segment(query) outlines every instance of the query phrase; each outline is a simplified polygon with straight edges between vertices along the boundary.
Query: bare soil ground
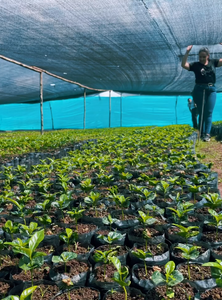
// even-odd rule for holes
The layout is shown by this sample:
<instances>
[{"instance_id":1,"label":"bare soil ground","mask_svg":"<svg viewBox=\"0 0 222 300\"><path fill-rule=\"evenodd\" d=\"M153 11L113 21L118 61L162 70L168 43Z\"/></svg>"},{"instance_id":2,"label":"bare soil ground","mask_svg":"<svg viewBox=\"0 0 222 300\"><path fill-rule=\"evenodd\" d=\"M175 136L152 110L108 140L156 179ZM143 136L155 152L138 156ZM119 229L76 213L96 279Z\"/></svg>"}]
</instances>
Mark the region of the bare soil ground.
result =
<instances>
[{"instance_id":1,"label":"bare soil ground","mask_svg":"<svg viewBox=\"0 0 222 300\"><path fill-rule=\"evenodd\" d=\"M205 158L201 160L201 162L206 163L213 163L212 170L213 172L217 172L218 174L218 189L220 190L220 194L222 197L222 143L221 141L217 141L214 137L212 137L210 142L205 142L201 141L197 142L195 150L197 154L205 155Z\"/></svg>"}]
</instances>

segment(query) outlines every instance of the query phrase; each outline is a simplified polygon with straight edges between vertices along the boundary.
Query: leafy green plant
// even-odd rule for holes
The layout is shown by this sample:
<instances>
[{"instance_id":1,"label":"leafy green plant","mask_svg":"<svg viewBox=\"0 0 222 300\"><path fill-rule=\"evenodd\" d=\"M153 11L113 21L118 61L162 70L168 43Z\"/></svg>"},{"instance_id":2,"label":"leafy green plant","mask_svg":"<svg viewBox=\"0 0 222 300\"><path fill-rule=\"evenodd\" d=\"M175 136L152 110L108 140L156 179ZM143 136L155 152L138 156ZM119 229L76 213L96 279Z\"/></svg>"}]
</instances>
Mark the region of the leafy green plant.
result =
<instances>
[{"instance_id":1,"label":"leafy green plant","mask_svg":"<svg viewBox=\"0 0 222 300\"><path fill-rule=\"evenodd\" d=\"M11 239L13 240L13 238L14 234L19 232L19 228L18 223L14 223L10 220L7 220L3 227L2 228L3 230L11 235Z\"/></svg>"},{"instance_id":2,"label":"leafy green plant","mask_svg":"<svg viewBox=\"0 0 222 300\"><path fill-rule=\"evenodd\" d=\"M67 211L67 212L70 216L71 218L75 219L76 227L77 230L78 228L78 220L82 217L83 213L86 210L81 208L82 207L76 207L78 208L73 208L72 211Z\"/></svg>"},{"instance_id":3,"label":"leafy green plant","mask_svg":"<svg viewBox=\"0 0 222 300\"><path fill-rule=\"evenodd\" d=\"M208 202L204 204L204 206L209 207L211 209L221 208L222 206L222 199L219 194L215 193L211 193L207 194L204 194L203 196L207 201Z\"/></svg>"},{"instance_id":4,"label":"leafy green plant","mask_svg":"<svg viewBox=\"0 0 222 300\"><path fill-rule=\"evenodd\" d=\"M22 292L20 296L17 296L11 295L1 300L23 300L28 299L26 300L30 299L30 300L32 299L32 295L35 290L38 286L34 286L30 287L26 289ZM31 295L31 299L30 297Z\"/></svg>"},{"instance_id":5,"label":"leafy green plant","mask_svg":"<svg viewBox=\"0 0 222 300\"><path fill-rule=\"evenodd\" d=\"M222 223L222 213L220 213L218 214L215 210L211 209L208 209L209 214L210 213L213 218L213 220L209 221L205 221L208 223L206 224L212 225L216 227L216 240L218 237L218 230L220 225L221 227Z\"/></svg>"},{"instance_id":6,"label":"leafy green plant","mask_svg":"<svg viewBox=\"0 0 222 300\"><path fill-rule=\"evenodd\" d=\"M40 224L42 224L44 228L44 232L46 230L46 226L51 224L52 223L52 219L51 218L48 214L45 214L41 216L37 216L36 218Z\"/></svg>"},{"instance_id":7,"label":"leafy green plant","mask_svg":"<svg viewBox=\"0 0 222 300\"><path fill-rule=\"evenodd\" d=\"M130 285L131 283L132 282L128 279L129 275L129 271L127 267L125 266L121 266L121 264L120 260L116 257L111 257L110 260L113 264L117 270L118 271L114 273L114 277L111 279L118 284L123 288L125 296L125 300L127 300L127 292L126 287Z\"/></svg>"},{"instance_id":8,"label":"leafy green plant","mask_svg":"<svg viewBox=\"0 0 222 300\"><path fill-rule=\"evenodd\" d=\"M174 297L174 293L171 287L172 287L183 281L183 275L177 270L175 270L175 264L173 261L169 261L165 266L165 274L163 274L159 271L155 271L152 276L152 280L155 284L156 285L162 284L166 285L167 289L166 290L166 300L171 299Z\"/></svg>"},{"instance_id":9,"label":"leafy green plant","mask_svg":"<svg viewBox=\"0 0 222 300\"><path fill-rule=\"evenodd\" d=\"M144 252L144 251L140 249L136 249L136 251L133 250L131 253L138 258L143 260L144 262L145 274L147 277L147 268L146 261L145 261L147 257L151 257L153 256L151 252Z\"/></svg>"},{"instance_id":10,"label":"leafy green plant","mask_svg":"<svg viewBox=\"0 0 222 300\"><path fill-rule=\"evenodd\" d=\"M122 213L122 219L123 221L125 217L124 216L124 211L123 213L124 208L128 208L130 204L129 199L129 197L125 197L124 195L115 195L114 200L117 206L121 209Z\"/></svg>"},{"instance_id":11,"label":"leafy green plant","mask_svg":"<svg viewBox=\"0 0 222 300\"><path fill-rule=\"evenodd\" d=\"M52 206L58 208L61 214L63 219L64 219L64 212L63 214L64 209L66 209L69 205L70 207L71 200L72 202L72 196L71 198L72 192L71 190L70 192L66 193L60 195L59 200L58 200L54 202L52 202Z\"/></svg>"},{"instance_id":12,"label":"leafy green plant","mask_svg":"<svg viewBox=\"0 0 222 300\"><path fill-rule=\"evenodd\" d=\"M43 256L47 255L46 254L42 252L37 252L35 251L38 246L44 238L44 230L40 230L32 235L28 242L28 246L20 243L17 244L8 242L4 243L7 245L8 244L15 248L16 252L22 254L22 256L19 261L19 267L25 271L26 271L30 270L31 274L32 287L33 285L33 269L40 267L43 264L44 260Z\"/></svg>"},{"instance_id":13,"label":"leafy green plant","mask_svg":"<svg viewBox=\"0 0 222 300\"><path fill-rule=\"evenodd\" d=\"M109 262L111 257L116 255L117 253L117 249L120 247L114 247L116 248L112 248L106 251L99 250L95 250L95 252L93 256L93 258L95 261L96 262L102 262L104 265L104 278L106 278L106 266Z\"/></svg>"},{"instance_id":14,"label":"leafy green plant","mask_svg":"<svg viewBox=\"0 0 222 300\"><path fill-rule=\"evenodd\" d=\"M99 234L98 239L100 239L104 241L110 245L123 238L124 236L124 234L118 233L114 231L115 232L109 232L108 235L100 235Z\"/></svg>"},{"instance_id":15,"label":"leafy green plant","mask_svg":"<svg viewBox=\"0 0 222 300\"><path fill-rule=\"evenodd\" d=\"M181 225L173 223L174 226L178 227L180 231L176 233L178 235L182 237L186 240L186 244L188 240L188 239L199 234L199 231L196 230L196 231L193 229L199 229L199 227L197 226L193 226L185 227Z\"/></svg>"},{"instance_id":16,"label":"leafy green plant","mask_svg":"<svg viewBox=\"0 0 222 300\"><path fill-rule=\"evenodd\" d=\"M179 243L177 247L174 248L178 249L182 251L182 257L186 259L187 261L188 273L188 277L190 281L190 262L191 258L192 260L196 259L199 255L199 251L197 249L201 248L200 246L196 246L188 244L181 244Z\"/></svg>"},{"instance_id":17,"label":"leafy green plant","mask_svg":"<svg viewBox=\"0 0 222 300\"><path fill-rule=\"evenodd\" d=\"M212 277L216 279L216 282L217 286L222 287L222 260L216 259L216 262L210 262L202 264L203 267L208 266L212 267L211 268L211 273Z\"/></svg>"},{"instance_id":18,"label":"leafy green plant","mask_svg":"<svg viewBox=\"0 0 222 300\"><path fill-rule=\"evenodd\" d=\"M100 193L96 193L92 191L91 191L89 195L89 196L84 198L84 202L88 205L90 205L94 208L95 212L95 216L97 217L98 216L98 212L96 208L98 204L98 202L101 196Z\"/></svg>"},{"instance_id":19,"label":"leafy green plant","mask_svg":"<svg viewBox=\"0 0 222 300\"><path fill-rule=\"evenodd\" d=\"M167 208L172 211L174 216L175 222L177 222L181 223L183 221L187 221L188 215L189 212L194 211L194 207L193 203L189 202L179 202L177 205L177 209L170 207Z\"/></svg>"},{"instance_id":20,"label":"leafy green plant","mask_svg":"<svg viewBox=\"0 0 222 300\"><path fill-rule=\"evenodd\" d=\"M157 219L156 219L152 216L149 215L149 211L147 214L142 211L138 211L138 212L140 216L141 217L137 219L142 223L144 227L147 225L151 225L157 222Z\"/></svg>"},{"instance_id":21,"label":"leafy green plant","mask_svg":"<svg viewBox=\"0 0 222 300\"><path fill-rule=\"evenodd\" d=\"M77 232L73 232L73 230L69 228L66 228L64 233L61 233L59 236L59 238L67 244L68 248L68 252L70 252L70 243L74 243L76 245L78 239L78 235Z\"/></svg>"},{"instance_id":22,"label":"leafy green plant","mask_svg":"<svg viewBox=\"0 0 222 300\"><path fill-rule=\"evenodd\" d=\"M81 189L85 192L89 192L93 190L94 189L94 185L92 184L91 179L87 178L87 179L83 181L80 183Z\"/></svg>"},{"instance_id":23,"label":"leafy green plant","mask_svg":"<svg viewBox=\"0 0 222 300\"><path fill-rule=\"evenodd\" d=\"M59 256L52 256L52 262L55 263L64 263L65 274L67 271L67 270L66 266L67 262L76 258L77 256L77 254L73 252L64 252Z\"/></svg>"},{"instance_id":24,"label":"leafy green plant","mask_svg":"<svg viewBox=\"0 0 222 300\"><path fill-rule=\"evenodd\" d=\"M170 192L172 189L174 187L165 181L161 180L156 186L156 188L155 188L157 193L161 195L163 195L164 199L165 202L167 196L167 194L168 196Z\"/></svg>"},{"instance_id":25,"label":"leafy green plant","mask_svg":"<svg viewBox=\"0 0 222 300\"><path fill-rule=\"evenodd\" d=\"M39 228L38 223L34 222L30 222L29 226L23 224L19 224L19 231L29 237L31 235L35 232L35 231L40 230L40 226Z\"/></svg>"},{"instance_id":26,"label":"leafy green plant","mask_svg":"<svg viewBox=\"0 0 222 300\"><path fill-rule=\"evenodd\" d=\"M104 225L109 225L110 227L110 232L112 230L111 225L116 221L118 220L116 218L112 218L112 216L110 214L106 217L104 217L103 216L102 221Z\"/></svg>"}]
</instances>

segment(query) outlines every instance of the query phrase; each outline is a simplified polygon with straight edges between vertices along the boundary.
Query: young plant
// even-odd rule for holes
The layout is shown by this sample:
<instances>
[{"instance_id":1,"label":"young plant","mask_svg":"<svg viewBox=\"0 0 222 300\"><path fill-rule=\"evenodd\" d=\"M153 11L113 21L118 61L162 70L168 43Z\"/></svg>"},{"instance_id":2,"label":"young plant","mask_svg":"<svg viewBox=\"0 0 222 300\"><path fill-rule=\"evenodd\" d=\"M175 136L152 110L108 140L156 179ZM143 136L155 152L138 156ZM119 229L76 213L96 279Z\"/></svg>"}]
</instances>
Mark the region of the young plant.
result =
<instances>
[{"instance_id":1,"label":"young plant","mask_svg":"<svg viewBox=\"0 0 222 300\"><path fill-rule=\"evenodd\" d=\"M75 219L76 227L77 230L78 228L78 223L77 225L78 220L82 217L83 213L83 212L86 210L81 208L80 206L80 208L76 207L78 208L73 208L73 210L71 211L66 212L69 214L71 218Z\"/></svg>"},{"instance_id":2,"label":"young plant","mask_svg":"<svg viewBox=\"0 0 222 300\"><path fill-rule=\"evenodd\" d=\"M180 229L180 231L176 233L178 235L182 237L186 240L186 244L188 241L188 239L199 234L199 231L195 231L194 229L199 229L199 227L197 226L193 226L185 227L181 225L177 224L173 224L175 223L172 224Z\"/></svg>"},{"instance_id":3,"label":"young plant","mask_svg":"<svg viewBox=\"0 0 222 300\"><path fill-rule=\"evenodd\" d=\"M63 219L64 219L64 212L63 214L64 209L66 209L69 205L70 207L70 204L72 200L71 193L73 192L71 191L69 192L67 193L69 194L61 194L59 198L60 199L54 202L52 202L52 206L58 208L61 214Z\"/></svg>"},{"instance_id":4,"label":"young plant","mask_svg":"<svg viewBox=\"0 0 222 300\"><path fill-rule=\"evenodd\" d=\"M108 235L100 235L99 234L98 239L100 239L104 241L110 245L114 243L114 242L119 240L124 237L125 234L118 233L114 231L115 232L109 232Z\"/></svg>"},{"instance_id":5,"label":"young plant","mask_svg":"<svg viewBox=\"0 0 222 300\"><path fill-rule=\"evenodd\" d=\"M35 231L40 230L40 226L39 228L38 223L34 222L31 222L29 225L29 226L23 224L19 224L20 228L19 227L20 232L24 234L29 237L31 236L29 235L32 235Z\"/></svg>"},{"instance_id":6,"label":"young plant","mask_svg":"<svg viewBox=\"0 0 222 300\"><path fill-rule=\"evenodd\" d=\"M211 268L211 273L212 277L216 279L216 283L218 287L222 287L222 260L216 259L216 262L210 262L202 264L203 267L208 266L212 267Z\"/></svg>"},{"instance_id":7,"label":"young plant","mask_svg":"<svg viewBox=\"0 0 222 300\"><path fill-rule=\"evenodd\" d=\"M168 207L169 210L173 211L173 215L174 215L175 222L179 222L180 225L182 221L187 221L188 215L188 213L194 210L194 206L193 203L187 202L179 202L177 205L177 209L171 208L173 207Z\"/></svg>"},{"instance_id":8,"label":"young plant","mask_svg":"<svg viewBox=\"0 0 222 300\"><path fill-rule=\"evenodd\" d=\"M52 262L55 263L64 263L65 274L67 271L67 270L66 266L67 262L76 258L77 256L77 254L73 252L64 252L59 256L52 256Z\"/></svg>"},{"instance_id":9,"label":"young plant","mask_svg":"<svg viewBox=\"0 0 222 300\"><path fill-rule=\"evenodd\" d=\"M212 215L213 219L212 221L206 221L207 223L208 224L216 227L216 239L218 239L218 229L220 225L221 227L222 223L222 213L220 213L218 214L215 210L211 209L208 209L208 212Z\"/></svg>"},{"instance_id":10,"label":"young plant","mask_svg":"<svg viewBox=\"0 0 222 300\"><path fill-rule=\"evenodd\" d=\"M91 179L89 179L89 178L85 180L80 183L80 185L81 189L85 192L89 192L93 190L94 189L94 185L92 184Z\"/></svg>"},{"instance_id":11,"label":"young plant","mask_svg":"<svg viewBox=\"0 0 222 300\"><path fill-rule=\"evenodd\" d=\"M21 243L16 244L14 243L7 242L4 244L8 244L15 248L15 252L22 254L22 256L19 261L19 267L25 271L26 271L30 270L31 274L32 287L33 285L33 269L38 268L43 264L44 260L43 256L47 255L46 254L42 252L38 252L34 251L36 250L38 246L44 238L44 230L41 230L32 235L32 236L29 240L27 246L26 244L21 245Z\"/></svg>"},{"instance_id":12,"label":"young plant","mask_svg":"<svg viewBox=\"0 0 222 300\"><path fill-rule=\"evenodd\" d=\"M94 258L95 262L102 262L104 265L104 280L106 277L106 266L109 262L111 257L116 255L117 253L117 249L120 247L115 247L117 248L112 248L106 251L96 250L95 249L95 254L93 256L93 260Z\"/></svg>"},{"instance_id":13,"label":"young plant","mask_svg":"<svg viewBox=\"0 0 222 300\"><path fill-rule=\"evenodd\" d=\"M143 260L144 261L145 273L146 277L147 275L147 268L146 261L145 261L147 257L151 257L153 256L151 252L144 252L144 251L140 249L136 249L136 251L132 251L131 253L138 258Z\"/></svg>"},{"instance_id":14,"label":"young plant","mask_svg":"<svg viewBox=\"0 0 222 300\"><path fill-rule=\"evenodd\" d=\"M150 217L149 212L147 214L142 211L138 211L138 212L140 216L141 217L137 219L142 223L144 227L147 225L151 225L157 222L157 219L153 218L153 216L151 216Z\"/></svg>"},{"instance_id":15,"label":"young plant","mask_svg":"<svg viewBox=\"0 0 222 300\"><path fill-rule=\"evenodd\" d=\"M67 244L68 248L68 252L70 252L70 243L74 243L76 245L78 239L78 235L77 232L73 232L73 230L69 228L66 228L65 232L60 234L59 237L59 238Z\"/></svg>"},{"instance_id":16,"label":"young plant","mask_svg":"<svg viewBox=\"0 0 222 300\"><path fill-rule=\"evenodd\" d=\"M169 261L165 266L165 274L163 274L159 271L155 271L152 276L151 278L155 285L163 284L166 285L166 299L168 300L173 298L174 297L174 293L171 287L172 287L183 281L183 275L177 270L175 270L175 264L173 261Z\"/></svg>"},{"instance_id":17,"label":"young plant","mask_svg":"<svg viewBox=\"0 0 222 300\"><path fill-rule=\"evenodd\" d=\"M204 204L204 206L209 207L211 209L221 208L222 206L222 199L219 194L215 193L211 193L207 194L204 194L203 196L207 201L208 202Z\"/></svg>"},{"instance_id":18,"label":"young plant","mask_svg":"<svg viewBox=\"0 0 222 300\"><path fill-rule=\"evenodd\" d=\"M182 251L182 257L186 259L187 261L188 273L188 277L190 281L190 262L191 258L192 260L196 259L199 255L199 251L196 249L202 248L199 246L195 246L188 244L181 244L179 243L177 247L174 248L178 249Z\"/></svg>"},{"instance_id":19,"label":"young plant","mask_svg":"<svg viewBox=\"0 0 222 300\"><path fill-rule=\"evenodd\" d=\"M110 227L110 232L112 230L111 225L116 221L118 220L115 218L111 218L113 217L109 214L108 216L103 218L102 220L103 224L111 226Z\"/></svg>"},{"instance_id":20,"label":"young plant","mask_svg":"<svg viewBox=\"0 0 222 300\"><path fill-rule=\"evenodd\" d=\"M52 219L51 218L48 214L44 214L43 216L37 216L36 218L39 222L39 223L43 225L44 229L44 231L46 230L46 226L51 224L52 223Z\"/></svg>"},{"instance_id":21,"label":"young plant","mask_svg":"<svg viewBox=\"0 0 222 300\"><path fill-rule=\"evenodd\" d=\"M91 205L94 208L95 212L95 216L98 217L98 212L96 208L98 204L98 202L101 196L100 193L96 193L92 191L91 190L89 197L85 197L84 200L84 201L87 205Z\"/></svg>"},{"instance_id":22,"label":"young plant","mask_svg":"<svg viewBox=\"0 0 222 300\"><path fill-rule=\"evenodd\" d=\"M126 197L123 195L116 195L114 198L114 200L117 206L120 207L120 208L122 212L122 220L124 220L124 214L123 210L124 208L128 208L130 204L129 199L129 197L124 198Z\"/></svg>"},{"instance_id":23,"label":"young plant","mask_svg":"<svg viewBox=\"0 0 222 300\"><path fill-rule=\"evenodd\" d=\"M111 257L110 260L113 264L117 270L118 271L114 273L114 277L111 279L118 284L123 288L125 296L125 300L127 300L127 292L126 287L129 286L130 286L131 282L128 278L129 276L129 271L127 267L125 266L121 266L121 263L119 259L115 257Z\"/></svg>"},{"instance_id":24,"label":"young plant","mask_svg":"<svg viewBox=\"0 0 222 300\"><path fill-rule=\"evenodd\" d=\"M7 220L5 224L2 228L3 230L11 235L11 239L13 240L13 238L14 234L19 232L19 230L18 223L14 223L10 220Z\"/></svg>"},{"instance_id":25,"label":"young plant","mask_svg":"<svg viewBox=\"0 0 222 300\"><path fill-rule=\"evenodd\" d=\"M164 199L165 202L167 196L167 194L168 196L170 192L173 187L173 186L168 183L165 181L161 180L156 186L156 192L161 195L163 195Z\"/></svg>"},{"instance_id":26,"label":"young plant","mask_svg":"<svg viewBox=\"0 0 222 300\"><path fill-rule=\"evenodd\" d=\"M22 292L20 296L17 296L11 295L7 297L2 299L3 300L25 300L25 299L29 300L29 299L31 300L32 299L32 295L35 290L38 286L33 286L31 287L30 287L26 289Z\"/></svg>"}]
</instances>

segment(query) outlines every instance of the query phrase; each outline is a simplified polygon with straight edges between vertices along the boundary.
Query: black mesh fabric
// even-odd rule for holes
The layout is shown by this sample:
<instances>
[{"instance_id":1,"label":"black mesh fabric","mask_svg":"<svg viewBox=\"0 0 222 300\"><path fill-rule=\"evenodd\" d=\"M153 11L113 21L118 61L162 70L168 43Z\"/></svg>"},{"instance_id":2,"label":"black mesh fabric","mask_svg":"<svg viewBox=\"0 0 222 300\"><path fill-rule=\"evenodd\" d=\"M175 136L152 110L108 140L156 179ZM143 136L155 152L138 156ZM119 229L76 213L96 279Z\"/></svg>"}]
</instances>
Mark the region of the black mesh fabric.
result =
<instances>
[{"instance_id":1,"label":"black mesh fabric","mask_svg":"<svg viewBox=\"0 0 222 300\"><path fill-rule=\"evenodd\" d=\"M197 60L199 47L206 46L210 49L211 57L218 58L222 57L222 34L222 19L220 13L222 9L222 0L211 1L207 0L127 0L121 1L115 0L5 0L0 2L0 24L1 28L0 43L0 54L30 66L35 66L57 75L96 89L112 90L129 93L150 94L190 94L194 84L194 73L181 69L181 59L189 43L194 45L188 60L190 62ZM1 76L0 83L0 103L39 102L39 74L35 72L9 62L0 59ZM78 97L83 95L83 88L52 77L48 75L43 75L44 101ZM217 73L217 91L222 92L222 68L218 68ZM87 94L97 91L87 90Z\"/></svg>"}]
</instances>

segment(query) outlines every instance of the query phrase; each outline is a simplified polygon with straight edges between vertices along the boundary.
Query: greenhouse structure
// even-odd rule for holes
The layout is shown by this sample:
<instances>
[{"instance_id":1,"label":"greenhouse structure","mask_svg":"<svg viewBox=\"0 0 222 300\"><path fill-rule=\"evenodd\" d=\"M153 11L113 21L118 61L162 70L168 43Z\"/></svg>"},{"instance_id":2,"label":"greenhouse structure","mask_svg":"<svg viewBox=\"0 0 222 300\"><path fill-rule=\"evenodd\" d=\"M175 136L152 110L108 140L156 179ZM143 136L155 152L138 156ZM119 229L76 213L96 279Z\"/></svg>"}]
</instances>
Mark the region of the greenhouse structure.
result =
<instances>
[{"instance_id":1,"label":"greenhouse structure","mask_svg":"<svg viewBox=\"0 0 222 300\"><path fill-rule=\"evenodd\" d=\"M222 67L222 0L216 0L30 0L0 0L0 67L1 71L0 88L0 300L222 300ZM188 100L194 96L195 103L188 107ZM201 94L193 92L196 88L201 89ZM198 65L198 72L193 72Z\"/></svg>"},{"instance_id":2,"label":"greenhouse structure","mask_svg":"<svg viewBox=\"0 0 222 300\"><path fill-rule=\"evenodd\" d=\"M187 98L191 96L194 83L194 74L181 68L181 60L188 44L194 45L189 57L190 62L197 60L199 49L203 46L208 46L212 58L220 58L222 54L221 35L221 19L218 13L222 5L221 1L216 0L212 3L206 0L200 1L189 0L182 3L178 0L153 0L99 1L59 0L17 1L1 1L0 6L1 17L0 21L2 30L0 48L1 86L0 109L0 130L37 130L41 128L48 130L70 128L91 128L152 125L191 124L190 114L187 107ZM221 113L222 69L217 69L217 85L218 97L213 118L214 122L222 119ZM110 97L111 90L119 94Z\"/></svg>"}]
</instances>

